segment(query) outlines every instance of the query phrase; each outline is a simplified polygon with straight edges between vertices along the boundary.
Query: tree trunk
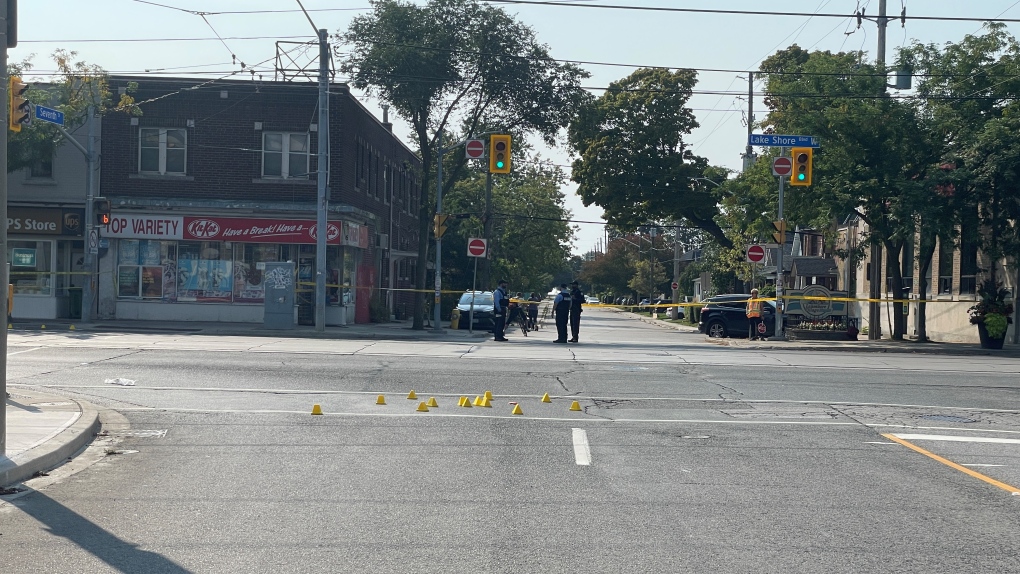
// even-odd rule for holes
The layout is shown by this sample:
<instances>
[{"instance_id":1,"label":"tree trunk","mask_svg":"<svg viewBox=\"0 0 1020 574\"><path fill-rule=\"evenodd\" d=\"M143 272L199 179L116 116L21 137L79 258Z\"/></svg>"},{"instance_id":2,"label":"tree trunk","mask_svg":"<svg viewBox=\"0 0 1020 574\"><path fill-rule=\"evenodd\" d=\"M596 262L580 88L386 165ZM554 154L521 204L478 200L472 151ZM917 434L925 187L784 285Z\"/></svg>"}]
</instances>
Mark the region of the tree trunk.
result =
<instances>
[{"instance_id":1,"label":"tree trunk","mask_svg":"<svg viewBox=\"0 0 1020 574\"><path fill-rule=\"evenodd\" d=\"M920 301L918 305L918 342L928 342L926 330L926 293L929 287L927 278L927 274L932 262L936 244L934 234L925 234L922 230L919 253L919 269L918 296Z\"/></svg>"},{"instance_id":2,"label":"tree trunk","mask_svg":"<svg viewBox=\"0 0 1020 574\"><path fill-rule=\"evenodd\" d=\"M423 170L420 191L418 253L415 282L414 312L412 330L424 330L424 323L425 303L427 294L425 290L426 286L430 224L435 213L430 191L433 177L430 177L432 170L432 154L427 133L423 128L418 130L419 149L421 150Z\"/></svg>"},{"instance_id":3,"label":"tree trunk","mask_svg":"<svg viewBox=\"0 0 1020 574\"><path fill-rule=\"evenodd\" d=\"M893 307L893 331L891 335L891 340L903 340L906 328L906 319L903 313L903 303L897 301L903 298L901 258L904 245L902 241L884 241L884 245L886 249L886 273L890 280L890 290L894 300Z\"/></svg>"}]
</instances>

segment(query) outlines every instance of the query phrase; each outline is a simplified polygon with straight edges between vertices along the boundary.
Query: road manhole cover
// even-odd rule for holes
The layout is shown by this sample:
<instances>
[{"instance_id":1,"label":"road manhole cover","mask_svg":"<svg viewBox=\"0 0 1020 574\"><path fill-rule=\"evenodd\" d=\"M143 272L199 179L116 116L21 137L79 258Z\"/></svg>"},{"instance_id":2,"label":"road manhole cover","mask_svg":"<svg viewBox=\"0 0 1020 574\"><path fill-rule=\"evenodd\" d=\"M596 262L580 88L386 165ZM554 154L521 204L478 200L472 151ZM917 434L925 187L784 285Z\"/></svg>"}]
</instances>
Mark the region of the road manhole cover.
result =
<instances>
[{"instance_id":1,"label":"road manhole cover","mask_svg":"<svg viewBox=\"0 0 1020 574\"><path fill-rule=\"evenodd\" d=\"M953 415L931 414L921 415L920 418L944 422L969 423L977 422L976 420L965 417Z\"/></svg>"}]
</instances>

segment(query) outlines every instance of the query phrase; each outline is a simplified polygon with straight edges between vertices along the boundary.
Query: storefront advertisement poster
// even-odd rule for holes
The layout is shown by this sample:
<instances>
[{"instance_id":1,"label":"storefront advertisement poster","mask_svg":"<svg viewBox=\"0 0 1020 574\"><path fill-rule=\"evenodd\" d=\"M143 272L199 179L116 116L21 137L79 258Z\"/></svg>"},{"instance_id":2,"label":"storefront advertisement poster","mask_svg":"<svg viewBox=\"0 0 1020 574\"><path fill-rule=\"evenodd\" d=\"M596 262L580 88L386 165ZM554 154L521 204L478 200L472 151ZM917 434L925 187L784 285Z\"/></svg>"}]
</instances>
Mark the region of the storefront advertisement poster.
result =
<instances>
[{"instance_id":1,"label":"storefront advertisement poster","mask_svg":"<svg viewBox=\"0 0 1020 574\"><path fill-rule=\"evenodd\" d=\"M264 294L265 290L264 279L264 271L260 269L254 261L247 265L242 261L233 261L235 282L234 302L253 303L260 303L264 301Z\"/></svg>"},{"instance_id":2,"label":"storefront advertisement poster","mask_svg":"<svg viewBox=\"0 0 1020 574\"><path fill-rule=\"evenodd\" d=\"M141 296L144 298L163 298L163 266L143 266L141 269Z\"/></svg>"},{"instance_id":3,"label":"storefront advertisement poster","mask_svg":"<svg viewBox=\"0 0 1020 574\"><path fill-rule=\"evenodd\" d=\"M232 260L179 260L178 265L178 301L219 302L230 302L232 295L233 280Z\"/></svg>"},{"instance_id":4,"label":"storefront advertisement poster","mask_svg":"<svg viewBox=\"0 0 1020 574\"><path fill-rule=\"evenodd\" d=\"M139 280L138 267L135 265L123 265L118 268L118 296L123 297L137 297L139 292Z\"/></svg>"}]
</instances>

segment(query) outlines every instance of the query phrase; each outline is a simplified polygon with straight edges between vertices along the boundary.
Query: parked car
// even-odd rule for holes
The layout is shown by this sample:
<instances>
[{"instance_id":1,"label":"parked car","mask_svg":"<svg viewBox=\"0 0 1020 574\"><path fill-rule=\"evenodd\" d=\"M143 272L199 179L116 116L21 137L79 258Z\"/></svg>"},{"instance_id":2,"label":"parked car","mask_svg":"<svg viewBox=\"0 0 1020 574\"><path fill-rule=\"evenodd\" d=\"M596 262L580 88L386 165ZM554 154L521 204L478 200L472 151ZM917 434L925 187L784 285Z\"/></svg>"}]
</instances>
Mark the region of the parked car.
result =
<instances>
[{"instance_id":1,"label":"parked car","mask_svg":"<svg viewBox=\"0 0 1020 574\"><path fill-rule=\"evenodd\" d=\"M705 300L701 312L699 324L699 331L711 337L721 338L726 337L747 337L749 330L749 321L746 315L746 301L750 298L750 294L730 294L712 297ZM766 330L766 337L772 337L775 332L775 305L773 301L764 301L762 313Z\"/></svg>"},{"instance_id":2,"label":"parked car","mask_svg":"<svg viewBox=\"0 0 1020 574\"><path fill-rule=\"evenodd\" d=\"M459 325L459 329L469 329L470 314L473 305L474 327L478 329L491 330L494 325L494 306L493 293L489 291L468 291L462 295L457 305L461 317Z\"/></svg>"},{"instance_id":3,"label":"parked car","mask_svg":"<svg viewBox=\"0 0 1020 574\"><path fill-rule=\"evenodd\" d=\"M588 304L598 304L600 303L599 298L591 296L587 296L585 302Z\"/></svg>"}]
</instances>

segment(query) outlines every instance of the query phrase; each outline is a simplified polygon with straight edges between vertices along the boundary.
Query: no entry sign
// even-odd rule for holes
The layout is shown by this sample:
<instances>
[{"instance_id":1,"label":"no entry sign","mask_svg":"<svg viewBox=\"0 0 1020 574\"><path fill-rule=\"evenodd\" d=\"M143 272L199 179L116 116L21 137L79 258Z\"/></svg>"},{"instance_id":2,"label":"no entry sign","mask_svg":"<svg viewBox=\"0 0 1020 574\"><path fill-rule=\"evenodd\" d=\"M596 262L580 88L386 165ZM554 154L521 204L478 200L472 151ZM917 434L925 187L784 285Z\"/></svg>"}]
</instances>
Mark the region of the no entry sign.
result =
<instances>
[{"instance_id":1,"label":"no entry sign","mask_svg":"<svg viewBox=\"0 0 1020 574\"><path fill-rule=\"evenodd\" d=\"M679 289L679 283L674 281L674 282L671 283L671 287L674 291Z\"/></svg>"},{"instance_id":2,"label":"no entry sign","mask_svg":"<svg viewBox=\"0 0 1020 574\"><path fill-rule=\"evenodd\" d=\"M487 240L480 238L470 238L467 245L468 255L472 257L485 257L487 253Z\"/></svg>"},{"instance_id":3,"label":"no entry sign","mask_svg":"<svg viewBox=\"0 0 1020 574\"><path fill-rule=\"evenodd\" d=\"M792 171L792 159L785 157L777 157L773 159L772 170L773 175L778 176L788 176Z\"/></svg>"},{"instance_id":4,"label":"no entry sign","mask_svg":"<svg viewBox=\"0 0 1020 574\"><path fill-rule=\"evenodd\" d=\"M765 258L765 248L761 245L755 244L747 247L746 256L747 261L754 263L761 263Z\"/></svg>"},{"instance_id":5,"label":"no entry sign","mask_svg":"<svg viewBox=\"0 0 1020 574\"><path fill-rule=\"evenodd\" d=\"M484 142L479 139L470 139L465 144L465 151L467 159L480 159L484 157L485 153L485 149Z\"/></svg>"}]
</instances>

